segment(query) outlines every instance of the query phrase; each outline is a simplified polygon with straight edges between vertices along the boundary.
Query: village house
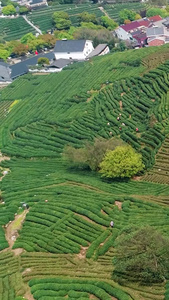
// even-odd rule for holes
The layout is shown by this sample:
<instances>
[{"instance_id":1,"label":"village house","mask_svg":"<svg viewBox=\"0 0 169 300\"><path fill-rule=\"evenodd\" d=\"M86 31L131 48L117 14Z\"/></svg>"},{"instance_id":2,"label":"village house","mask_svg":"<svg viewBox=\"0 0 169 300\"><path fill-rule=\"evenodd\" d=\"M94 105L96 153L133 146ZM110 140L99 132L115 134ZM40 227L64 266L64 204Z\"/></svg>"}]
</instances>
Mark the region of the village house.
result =
<instances>
[{"instance_id":1,"label":"village house","mask_svg":"<svg viewBox=\"0 0 169 300\"><path fill-rule=\"evenodd\" d=\"M107 54L111 51L110 50L107 44L99 44L87 57L87 58L91 58L95 56L99 56Z\"/></svg>"},{"instance_id":2,"label":"village house","mask_svg":"<svg viewBox=\"0 0 169 300\"><path fill-rule=\"evenodd\" d=\"M21 0L17 2L22 6L25 6L29 8L30 9L35 9L42 8L46 6L48 6L47 0Z\"/></svg>"},{"instance_id":3,"label":"village house","mask_svg":"<svg viewBox=\"0 0 169 300\"><path fill-rule=\"evenodd\" d=\"M3 63L5 62L0 62L0 86L6 84L8 84L12 82L11 75L11 70L8 65L9 64Z\"/></svg>"},{"instance_id":4,"label":"village house","mask_svg":"<svg viewBox=\"0 0 169 300\"><path fill-rule=\"evenodd\" d=\"M164 19L160 18L162 17L158 15L152 17L146 18L131 22L131 23L119 26L116 30L117 37L122 40L130 41L135 46L142 47L147 45L148 46L157 46L162 45L169 42L169 18Z\"/></svg>"},{"instance_id":5,"label":"village house","mask_svg":"<svg viewBox=\"0 0 169 300\"><path fill-rule=\"evenodd\" d=\"M56 60L61 59L81 60L85 60L90 53L94 50L93 44L91 40L70 40L65 39L61 40L57 40L55 45L54 52L55 58Z\"/></svg>"}]
</instances>

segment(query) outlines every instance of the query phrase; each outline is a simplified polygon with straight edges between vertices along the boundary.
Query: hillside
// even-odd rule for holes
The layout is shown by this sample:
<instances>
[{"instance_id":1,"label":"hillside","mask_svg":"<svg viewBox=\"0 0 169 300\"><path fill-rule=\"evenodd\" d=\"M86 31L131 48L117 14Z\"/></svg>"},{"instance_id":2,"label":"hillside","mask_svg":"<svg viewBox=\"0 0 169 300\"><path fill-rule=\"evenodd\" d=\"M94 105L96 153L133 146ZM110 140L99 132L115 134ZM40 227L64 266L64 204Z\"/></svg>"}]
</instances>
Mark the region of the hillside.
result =
<instances>
[{"instance_id":1,"label":"hillside","mask_svg":"<svg viewBox=\"0 0 169 300\"><path fill-rule=\"evenodd\" d=\"M132 274L125 285L120 285L112 279L115 241L125 227L148 225L152 226L168 237L169 191L168 172L169 108L169 75L168 46L147 48L111 54L101 57L97 57L87 62L71 65L60 73L40 76L27 74L0 91L0 149L4 156L1 157L1 170L4 174L1 178L0 233L0 300L21 300L16 296L23 296L28 300L100 299L101 300L167 300L169 293L169 282L165 282L151 286L142 286L138 284ZM136 180L122 181L111 181L103 180L98 173L70 168L62 158L63 147L68 144L77 147L83 146L86 140L92 141L99 136L106 138L119 136L142 154L148 172ZM28 210L22 211L22 203L28 204ZM109 226L110 220L114 220L114 229ZM121 112L120 124L116 119Z\"/></svg>"}]
</instances>

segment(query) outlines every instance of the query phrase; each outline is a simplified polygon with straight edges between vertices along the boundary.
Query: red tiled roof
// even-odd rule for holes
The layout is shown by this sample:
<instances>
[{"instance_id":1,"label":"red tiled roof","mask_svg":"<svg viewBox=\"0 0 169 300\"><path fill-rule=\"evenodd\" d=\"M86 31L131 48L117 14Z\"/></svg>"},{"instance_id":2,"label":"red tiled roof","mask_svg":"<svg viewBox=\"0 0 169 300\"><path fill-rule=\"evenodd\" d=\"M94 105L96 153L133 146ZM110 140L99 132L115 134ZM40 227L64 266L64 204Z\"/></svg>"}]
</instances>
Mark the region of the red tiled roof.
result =
<instances>
[{"instance_id":1,"label":"red tiled roof","mask_svg":"<svg viewBox=\"0 0 169 300\"><path fill-rule=\"evenodd\" d=\"M128 24L122 25L119 27L123 28L126 32L130 32L128 31L133 30L139 27L140 25L138 21L134 21Z\"/></svg>"},{"instance_id":2,"label":"red tiled roof","mask_svg":"<svg viewBox=\"0 0 169 300\"><path fill-rule=\"evenodd\" d=\"M162 19L163 18L159 15L154 16L150 17L149 16L149 20L153 22L161 21Z\"/></svg>"},{"instance_id":3,"label":"red tiled roof","mask_svg":"<svg viewBox=\"0 0 169 300\"><path fill-rule=\"evenodd\" d=\"M160 39L154 39L148 42L149 47L150 46L159 46L165 44L165 41Z\"/></svg>"},{"instance_id":4,"label":"red tiled roof","mask_svg":"<svg viewBox=\"0 0 169 300\"><path fill-rule=\"evenodd\" d=\"M141 20L138 20L138 22L140 26L149 27L150 23L150 21L148 20L143 20L145 19Z\"/></svg>"}]
</instances>

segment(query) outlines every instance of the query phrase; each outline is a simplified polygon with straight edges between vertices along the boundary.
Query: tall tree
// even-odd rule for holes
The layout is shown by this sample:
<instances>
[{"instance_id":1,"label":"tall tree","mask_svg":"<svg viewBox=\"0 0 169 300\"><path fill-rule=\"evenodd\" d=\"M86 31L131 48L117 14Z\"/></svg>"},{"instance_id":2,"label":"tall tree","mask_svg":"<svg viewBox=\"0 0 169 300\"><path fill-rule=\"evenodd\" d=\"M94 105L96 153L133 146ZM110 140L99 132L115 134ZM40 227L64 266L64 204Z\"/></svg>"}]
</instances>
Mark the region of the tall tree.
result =
<instances>
[{"instance_id":1,"label":"tall tree","mask_svg":"<svg viewBox=\"0 0 169 300\"><path fill-rule=\"evenodd\" d=\"M73 148L75 147L68 146L64 149L63 156L65 158L70 162L77 166L81 166L86 165L92 170L98 170L100 164L107 150L114 150L117 146L125 144L124 143L121 139L115 138L114 138L107 140L103 138L95 138L94 143L92 144L88 142L85 144L84 148L79 149Z\"/></svg>"},{"instance_id":2,"label":"tall tree","mask_svg":"<svg viewBox=\"0 0 169 300\"><path fill-rule=\"evenodd\" d=\"M159 232L150 226L146 226L141 228L126 228L122 233L117 239L115 245L115 250L114 267L113 278L118 280L120 282L127 280L130 281L137 281L146 284L165 281L165 277L169 275L169 239L165 237Z\"/></svg>"},{"instance_id":3,"label":"tall tree","mask_svg":"<svg viewBox=\"0 0 169 300\"><path fill-rule=\"evenodd\" d=\"M108 151L100 165L100 173L101 173L103 177L112 178L129 178L137 174L138 172L143 170L144 166L142 162L142 158L141 154L136 153L134 149L130 146L126 145L128 146L119 146L113 151Z\"/></svg>"},{"instance_id":4,"label":"tall tree","mask_svg":"<svg viewBox=\"0 0 169 300\"><path fill-rule=\"evenodd\" d=\"M12 15L16 14L16 10L14 6L11 4L10 5L4 6L2 9L2 13L5 15Z\"/></svg>"}]
</instances>

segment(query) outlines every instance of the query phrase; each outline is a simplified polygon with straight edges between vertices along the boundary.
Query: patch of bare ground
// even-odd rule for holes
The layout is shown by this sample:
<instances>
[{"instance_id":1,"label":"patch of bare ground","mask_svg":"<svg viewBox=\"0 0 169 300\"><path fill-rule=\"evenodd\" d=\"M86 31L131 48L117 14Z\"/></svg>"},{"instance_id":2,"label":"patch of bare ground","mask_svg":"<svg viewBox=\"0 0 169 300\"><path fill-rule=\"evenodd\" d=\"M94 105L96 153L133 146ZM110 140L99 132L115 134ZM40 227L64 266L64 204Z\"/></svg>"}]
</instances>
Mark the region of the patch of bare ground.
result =
<instances>
[{"instance_id":1,"label":"patch of bare ground","mask_svg":"<svg viewBox=\"0 0 169 300\"><path fill-rule=\"evenodd\" d=\"M3 156L1 152L0 153L0 162L4 160L10 160L10 157L6 156Z\"/></svg>"},{"instance_id":2,"label":"patch of bare ground","mask_svg":"<svg viewBox=\"0 0 169 300\"><path fill-rule=\"evenodd\" d=\"M87 250L89 247L90 246L86 247L81 246L81 249L79 254L77 254L77 257L80 259L85 259L86 258L86 254Z\"/></svg>"},{"instance_id":3,"label":"patch of bare ground","mask_svg":"<svg viewBox=\"0 0 169 300\"><path fill-rule=\"evenodd\" d=\"M105 242L100 243L99 248L101 245L101 247L106 243L110 236L110 235L103 241Z\"/></svg>"},{"instance_id":4,"label":"patch of bare ground","mask_svg":"<svg viewBox=\"0 0 169 300\"><path fill-rule=\"evenodd\" d=\"M31 272L33 270L30 268L26 268L22 273L22 275L25 275Z\"/></svg>"},{"instance_id":5,"label":"patch of bare ground","mask_svg":"<svg viewBox=\"0 0 169 300\"><path fill-rule=\"evenodd\" d=\"M140 176L134 176L132 179L135 181L139 181L143 178Z\"/></svg>"},{"instance_id":6,"label":"patch of bare ground","mask_svg":"<svg viewBox=\"0 0 169 300\"><path fill-rule=\"evenodd\" d=\"M114 300L118 300L118 299L112 296L111 299Z\"/></svg>"},{"instance_id":7,"label":"patch of bare ground","mask_svg":"<svg viewBox=\"0 0 169 300\"><path fill-rule=\"evenodd\" d=\"M118 206L118 207L121 211L122 207L122 202L118 201L115 201L115 205Z\"/></svg>"},{"instance_id":8,"label":"patch of bare ground","mask_svg":"<svg viewBox=\"0 0 169 300\"><path fill-rule=\"evenodd\" d=\"M102 214L107 215L107 213L102 209L101 208L101 213L104 213Z\"/></svg>"},{"instance_id":9,"label":"patch of bare ground","mask_svg":"<svg viewBox=\"0 0 169 300\"><path fill-rule=\"evenodd\" d=\"M25 298L28 300L35 300L32 294L31 293L30 288L31 287L27 286L27 291L24 295L24 299Z\"/></svg>"},{"instance_id":10,"label":"patch of bare ground","mask_svg":"<svg viewBox=\"0 0 169 300\"><path fill-rule=\"evenodd\" d=\"M94 221L87 217L83 215L76 213L74 213L74 214L79 216L91 223L96 224Z\"/></svg>"},{"instance_id":11,"label":"patch of bare ground","mask_svg":"<svg viewBox=\"0 0 169 300\"><path fill-rule=\"evenodd\" d=\"M51 73L49 72L44 72L46 73L42 72L35 72L37 73L32 73L32 75L49 75Z\"/></svg>"},{"instance_id":12,"label":"patch of bare ground","mask_svg":"<svg viewBox=\"0 0 169 300\"><path fill-rule=\"evenodd\" d=\"M18 232L19 228L20 230L25 219L26 215L29 211L30 210L25 210L21 213L23 214L16 215L14 220L9 222L9 223L5 225L5 236L7 241L10 247L4 250L9 250L9 249L13 251L15 255L18 255L22 253L24 249L20 248L12 250L14 243L19 235Z\"/></svg>"},{"instance_id":13,"label":"patch of bare ground","mask_svg":"<svg viewBox=\"0 0 169 300\"><path fill-rule=\"evenodd\" d=\"M123 109L123 105L121 100L119 101L120 109L121 111Z\"/></svg>"},{"instance_id":14,"label":"patch of bare ground","mask_svg":"<svg viewBox=\"0 0 169 300\"><path fill-rule=\"evenodd\" d=\"M89 299L96 299L94 300L98 299L95 295L91 294L89 297Z\"/></svg>"}]
</instances>

